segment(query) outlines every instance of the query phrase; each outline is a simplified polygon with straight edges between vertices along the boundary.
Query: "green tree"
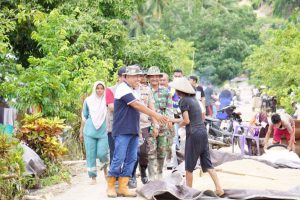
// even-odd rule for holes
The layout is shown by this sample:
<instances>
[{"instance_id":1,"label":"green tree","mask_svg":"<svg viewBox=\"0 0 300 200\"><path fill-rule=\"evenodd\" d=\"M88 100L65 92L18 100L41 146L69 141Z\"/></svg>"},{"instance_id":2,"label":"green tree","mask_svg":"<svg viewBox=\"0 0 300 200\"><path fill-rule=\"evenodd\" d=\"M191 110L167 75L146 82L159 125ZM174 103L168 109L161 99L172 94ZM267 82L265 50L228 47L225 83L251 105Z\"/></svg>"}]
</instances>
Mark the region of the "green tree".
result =
<instances>
[{"instance_id":1,"label":"green tree","mask_svg":"<svg viewBox=\"0 0 300 200\"><path fill-rule=\"evenodd\" d=\"M32 105L42 105L44 116L58 116L62 118L74 119L81 106L80 96L87 92L92 82L98 79L102 79L109 83L113 80L113 74L122 63L129 64L138 63L145 67L157 65L164 71L170 73L175 66L179 66L189 73L194 65L193 61L194 49L191 42L186 42L182 40L175 40L171 42L168 37L156 31L150 36L128 38L128 31L125 26L130 16L138 11L139 5L147 5L143 0L128 0L122 1L98 0L94 1L86 0L66 0L62 1L52 0L20 1L16 0L0 4L2 8L2 18L13 24L12 28L1 32L5 38L3 40L8 48L11 44L11 55L15 58L14 62L18 63L14 69L14 73L10 73L0 88L1 93L9 100L16 99L15 106L22 111ZM2 55L1 67L9 60ZM10 12L4 12L5 8Z\"/></svg>"},{"instance_id":2,"label":"green tree","mask_svg":"<svg viewBox=\"0 0 300 200\"><path fill-rule=\"evenodd\" d=\"M108 73L112 67L112 61L100 59L104 56L102 45L107 45L108 43L101 33L89 31L89 24L85 24L74 16L69 16L61 15L57 10L53 10L50 14L40 19L36 19L35 24L37 31L32 32L32 38L38 42L41 50L45 56L41 58L31 56L29 59L30 67L21 69L19 76L11 76L10 80L1 85L1 90L5 92L6 96L12 98L17 98L17 103L15 106L22 111L32 105L41 105L46 116L59 116L63 118L72 119L77 116L75 110L81 108L80 96L86 92L91 86L94 81L99 79L107 81Z\"/></svg>"},{"instance_id":3,"label":"green tree","mask_svg":"<svg viewBox=\"0 0 300 200\"><path fill-rule=\"evenodd\" d=\"M226 80L232 79L241 72L242 67L242 63L245 58L250 52L250 45L258 43L258 31L254 29L256 19L252 9L248 7L239 7L236 0L217 1L213 0L193 1L191 0L187 3L182 1L174 0L168 4L162 18L160 27L167 36L174 40L178 38L193 42L196 49L194 59L195 64L194 68L196 73L200 74L201 78L219 85Z\"/></svg>"},{"instance_id":4,"label":"green tree","mask_svg":"<svg viewBox=\"0 0 300 200\"><path fill-rule=\"evenodd\" d=\"M134 12L132 17L126 22L126 24L129 30L129 36L132 37L136 37L147 34L147 29L152 29L154 24L153 25L152 15L148 13L147 5L143 4L141 4L137 7L139 8Z\"/></svg>"},{"instance_id":5,"label":"green tree","mask_svg":"<svg viewBox=\"0 0 300 200\"><path fill-rule=\"evenodd\" d=\"M298 10L300 6L300 0L252 0L252 4L253 8L258 9L262 6L267 5L273 8L273 15L276 16L287 18L291 16L289 15L292 15L293 11Z\"/></svg>"},{"instance_id":6,"label":"green tree","mask_svg":"<svg viewBox=\"0 0 300 200\"><path fill-rule=\"evenodd\" d=\"M31 34L35 29L33 22L35 16L40 14L40 12L49 12L57 6L59 6L61 1L55 0L32 0L34 1L26 0L13 0L9 1L0 1L0 9L3 14L7 17L9 17L11 23L14 23L15 25L14 29L10 30L7 34L9 38L9 42L12 49L13 50L13 54L16 58L16 62L24 67L29 67L28 59L32 55L36 57L41 57L43 56L38 47L36 42L31 38ZM9 10L9 13L4 11Z\"/></svg>"},{"instance_id":7,"label":"green tree","mask_svg":"<svg viewBox=\"0 0 300 200\"><path fill-rule=\"evenodd\" d=\"M7 74L14 73L16 70L15 60L16 60L15 56L12 54L12 50L9 41L8 33L13 30L15 29L15 22L10 19L14 16L12 11L8 9L5 9L0 12L0 84L5 81Z\"/></svg>"},{"instance_id":8,"label":"green tree","mask_svg":"<svg viewBox=\"0 0 300 200\"><path fill-rule=\"evenodd\" d=\"M103 16L107 18L112 18L125 20L132 16L132 14L137 7L141 2L144 2L144 0L98 0L99 4L99 9Z\"/></svg>"},{"instance_id":9,"label":"green tree","mask_svg":"<svg viewBox=\"0 0 300 200\"><path fill-rule=\"evenodd\" d=\"M266 33L268 36L263 45L255 48L253 53L246 59L245 64L246 69L250 70L251 76L251 80L257 85L266 85L269 89L267 92L278 97L280 105L286 108L290 112L292 111L291 102L293 100L300 101L300 65L299 61L300 57L300 27L289 23L286 28L279 30L271 30ZM288 95L292 90L296 95L295 97Z\"/></svg>"},{"instance_id":10,"label":"green tree","mask_svg":"<svg viewBox=\"0 0 300 200\"><path fill-rule=\"evenodd\" d=\"M193 43L194 42L189 42L185 40L181 39L176 39L178 40L173 41L172 48L169 52L169 56L170 56L172 61L171 65L173 66L173 71L175 68L179 68L183 70L184 74L189 75L187 74L192 74L194 67L195 64L193 59L195 55L195 49Z\"/></svg>"},{"instance_id":11,"label":"green tree","mask_svg":"<svg viewBox=\"0 0 300 200\"><path fill-rule=\"evenodd\" d=\"M148 10L149 14L150 12L154 18L160 20L163 14L163 10L166 6L168 4L168 0L148 0L146 3Z\"/></svg>"},{"instance_id":12,"label":"green tree","mask_svg":"<svg viewBox=\"0 0 300 200\"><path fill-rule=\"evenodd\" d=\"M275 0L274 5L274 9L273 11L274 15L278 16L287 17L291 16L294 10L299 10L300 6L300 0Z\"/></svg>"},{"instance_id":13,"label":"green tree","mask_svg":"<svg viewBox=\"0 0 300 200\"><path fill-rule=\"evenodd\" d=\"M192 60L194 49L191 42L187 42L183 40L179 40L172 43L169 38L162 34L157 34L152 36L141 36L136 38L132 38L129 42L125 47L123 55L121 57L125 64L138 64L147 69L151 66L159 66L162 71L171 74L174 69L178 67L182 68L184 72L188 73L192 70L193 64Z\"/></svg>"},{"instance_id":14,"label":"green tree","mask_svg":"<svg viewBox=\"0 0 300 200\"><path fill-rule=\"evenodd\" d=\"M132 14L132 13L136 8L136 4L144 0L118 0L114 1L108 0L97 0L93 1L87 0L11 0L9 1L0 1L0 9L2 14L4 10L9 10L12 14L10 20L15 23L15 28L7 33L11 47L12 47L14 56L17 58L16 62L20 64L25 68L29 66L28 58L31 56L43 58L43 52L41 52L36 41L32 39L31 35L36 29L34 22L35 18L43 13L49 13L54 9L59 9L63 14L68 15L75 14L79 11L85 13L85 17L90 21L94 20L94 25L90 28L100 29L103 21L109 21L114 20L118 23L123 23L118 20L127 20ZM123 45L114 45L116 47ZM4 16L8 15L4 12ZM109 26L105 26L106 29ZM117 32L120 29L116 29Z\"/></svg>"}]
</instances>

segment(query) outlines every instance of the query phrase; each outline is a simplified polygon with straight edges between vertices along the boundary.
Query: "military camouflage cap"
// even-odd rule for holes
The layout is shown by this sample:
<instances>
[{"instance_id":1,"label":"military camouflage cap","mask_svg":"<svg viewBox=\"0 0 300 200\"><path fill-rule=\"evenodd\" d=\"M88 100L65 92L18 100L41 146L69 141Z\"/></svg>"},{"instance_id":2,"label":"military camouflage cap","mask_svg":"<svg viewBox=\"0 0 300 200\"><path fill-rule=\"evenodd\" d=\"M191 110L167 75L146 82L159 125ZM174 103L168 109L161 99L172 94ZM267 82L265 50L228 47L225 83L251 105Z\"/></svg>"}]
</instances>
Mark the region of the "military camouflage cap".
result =
<instances>
[{"instance_id":1,"label":"military camouflage cap","mask_svg":"<svg viewBox=\"0 0 300 200\"><path fill-rule=\"evenodd\" d=\"M140 75L144 74L143 72L138 65L131 65L126 67L126 72L122 74L125 75Z\"/></svg>"},{"instance_id":2,"label":"military camouflage cap","mask_svg":"<svg viewBox=\"0 0 300 200\"><path fill-rule=\"evenodd\" d=\"M163 73L160 73L160 71L159 67L155 66L153 66L149 68L147 74L147 76L156 75L158 75L162 77L163 75Z\"/></svg>"}]
</instances>

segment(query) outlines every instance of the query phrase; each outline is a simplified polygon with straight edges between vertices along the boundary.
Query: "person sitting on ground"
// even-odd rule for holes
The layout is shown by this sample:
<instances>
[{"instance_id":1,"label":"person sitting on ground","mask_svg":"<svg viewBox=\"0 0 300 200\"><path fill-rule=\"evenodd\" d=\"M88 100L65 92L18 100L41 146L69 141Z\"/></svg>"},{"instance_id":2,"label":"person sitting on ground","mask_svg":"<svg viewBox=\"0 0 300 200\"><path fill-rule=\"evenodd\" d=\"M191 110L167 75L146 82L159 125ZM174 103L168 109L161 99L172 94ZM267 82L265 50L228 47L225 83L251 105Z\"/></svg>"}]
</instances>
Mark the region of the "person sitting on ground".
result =
<instances>
[{"instance_id":1,"label":"person sitting on ground","mask_svg":"<svg viewBox=\"0 0 300 200\"><path fill-rule=\"evenodd\" d=\"M258 112L257 112L250 121L250 125L257 126L261 126L260 133L259 131L259 136L260 138L264 138L265 137L268 130L269 125L268 118L268 112L267 114L266 110L262 110Z\"/></svg>"},{"instance_id":2,"label":"person sitting on ground","mask_svg":"<svg viewBox=\"0 0 300 200\"><path fill-rule=\"evenodd\" d=\"M274 129L273 140L273 144L277 144L281 143L281 136L285 135L288 146L288 150L296 152L295 151L295 123L293 119L290 115L286 114L273 114L271 118L271 122L269 126L268 131L264 140L264 149L267 149L268 145L268 141L270 137L270 135L273 129Z\"/></svg>"},{"instance_id":3,"label":"person sitting on ground","mask_svg":"<svg viewBox=\"0 0 300 200\"><path fill-rule=\"evenodd\" d=\"M224 190L222 188L217 174L212 165L209 150L208 136L207 135L206 128L203 122L201 113L201 109L198 101L195 97L195 93L196 93L194 89L186 78L178 78L173 81L170 86L175 89L177 94L181 97L179 103L180 111L181 109L183 119L169 119L175 123L179 123L180 127L186 126L186 133L185 156L186 184L188 187L192 187L193 179L193 172L197 163L199 157L202 170L205 172L207 171L211 177L215 185L216 193L218 196L222 196L224 194Z\"/></svg>"},{"instance_id":4,"label":"person sitting on ground","mask_svg":"<svg viewBox=\"0 0 300 200\"><path fill-rule=\"evenodd\" d=\"M250 131L253 136L257 136L263 140L265 137L268 130L269 125L268 118L268 114L265 109L259 110L261 109L256 109L257 112L250 121L250 125L253 126L259 126L260 128L261 129L251 128L250 127L249 133ZM252 155L259 155L260 152L262 154L261 149L257 149L256 142L255 140L248 138L247 139L247 145L251 144ZM259 153L258 152L259 150Z\"/></svg>"}]
</instances>

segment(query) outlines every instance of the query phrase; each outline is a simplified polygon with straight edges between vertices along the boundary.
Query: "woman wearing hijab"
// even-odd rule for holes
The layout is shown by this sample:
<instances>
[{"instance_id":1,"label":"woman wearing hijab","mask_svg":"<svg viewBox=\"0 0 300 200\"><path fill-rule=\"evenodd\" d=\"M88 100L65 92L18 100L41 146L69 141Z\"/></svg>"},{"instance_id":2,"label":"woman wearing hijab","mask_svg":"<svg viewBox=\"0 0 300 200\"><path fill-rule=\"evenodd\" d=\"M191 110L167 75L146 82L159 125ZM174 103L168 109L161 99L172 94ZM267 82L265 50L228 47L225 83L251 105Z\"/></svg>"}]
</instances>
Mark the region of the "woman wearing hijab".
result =
<instances>
[{"instance_id":1,"label":"woman wearing hijab","mask_svg":"<svg viewBox=\"0 0 300 200\"><path fill-rule=\"evenodd\" d=\"M181 111L182 115L182 119L169 119L175 123L179 123L180 128L185 126L186 130L185 154L184 156L185 160L186 180L186 184L188 187L192 187L193 179L193 172L196 166L198 159L200 158L201 167L204 172L208 172L212 179L215 185L215 194L221 197L224 193L217 175L214 169L210 158L208 138L205 126L202 119L202 114L199 102L195 97L195 91L194 89L187 79L183 77L175 80L172 83L168 84L175 89L178 96L180 96L179 107Z\"/></svg>"},{"instance_id":2,"label":"woman wearing hijab","mask_svg":"<svg viewBox=\"0 0 300 200\"><path fill-rule=\"evenodd\" d=\"M98 81L94 84L92 94L85 99L83 106L82 117L83 128L83 132L80 133L80 139L82 140L84 136L84 141L86 152L87 167L89 176L92 180L92 184L96 184L97 171L96 162L97 157L103 165L104 172L105 178L107 174L106 168L108 161L108 141L106 123L106 117L107 109L105 97L105 85L102 81Z\"/></svg>"}]
</instances>

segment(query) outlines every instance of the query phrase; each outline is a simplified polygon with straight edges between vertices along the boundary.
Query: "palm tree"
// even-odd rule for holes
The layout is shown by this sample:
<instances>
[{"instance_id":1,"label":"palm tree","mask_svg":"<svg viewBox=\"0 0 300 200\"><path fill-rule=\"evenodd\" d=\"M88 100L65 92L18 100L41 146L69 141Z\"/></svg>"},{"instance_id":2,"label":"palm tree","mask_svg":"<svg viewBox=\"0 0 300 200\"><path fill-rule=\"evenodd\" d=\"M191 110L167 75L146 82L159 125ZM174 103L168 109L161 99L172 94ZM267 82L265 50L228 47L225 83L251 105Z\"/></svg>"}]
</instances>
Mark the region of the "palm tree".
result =
<instances>
[{"instance_id":1,"label":"palm tree","mask_svg":"<svg viewBox=\"0 0 300 200\"><path fill-rule=\"evenodd\" d=\"M149 0L146 2L147 12L152 14L152 15L155 19L160 20L161 17L163 12L164 7L168 4L168 0Z\"/></svg>"},{"instance_id":2,"label":"palm tree","mask_svg":"<svg viewBox=\"0 0 300 200\"><path fill-rule=\"evenodd\" d=\"M129 32L129 36L132 37L136 37L140 35L145 35L146 33L146 29L149 29L154 28L155 24L152 19L153 18L151 14L148 13L148 9L146 4L142 4L144 5L139 5L137 10L133 15L129 21L128 24Z\"/></svg>"},{"instance_id":3,"label":"palm tree","mask_svg":"<svg viewBox=\"0 0 300 200\"><path fill-rule=\"evenodd\" d=\"M283 0L275 0L274 3L274 7L273 14L278 16L289 17L295 8L299 8L300 6L300 0L289 0L291 1Z\"/></svg>"},{"instance_id":4,"label":"palm tree","mask_svg":"<svg viewBox=\"0 0 300 200\"><path fill-rule=\"evenodd\" d=\"M236 6L237 6L236 1L237 0L224 0L226 1L222 0L203 0L202 2L202 6L205 8L212 7L217 8L227 13L229 13L232 8Z\"/></svg>"}]
</instances>

